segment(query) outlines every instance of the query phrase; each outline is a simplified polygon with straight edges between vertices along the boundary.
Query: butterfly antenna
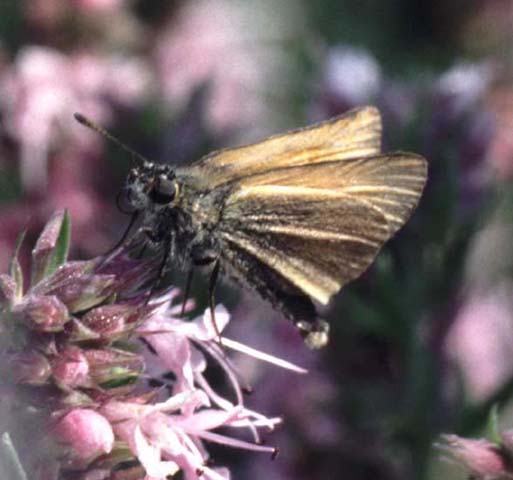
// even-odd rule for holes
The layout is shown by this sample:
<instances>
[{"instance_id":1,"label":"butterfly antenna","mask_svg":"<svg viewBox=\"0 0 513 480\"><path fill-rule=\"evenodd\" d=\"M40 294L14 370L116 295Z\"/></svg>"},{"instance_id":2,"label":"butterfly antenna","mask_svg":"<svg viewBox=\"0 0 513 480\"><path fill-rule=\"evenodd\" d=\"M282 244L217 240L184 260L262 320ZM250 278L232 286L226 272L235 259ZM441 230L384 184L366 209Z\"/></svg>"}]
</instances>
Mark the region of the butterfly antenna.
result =
<instances>
[{"instance_id":1,"label":"butterfly antenna","mask_svg":"<svg viewBox=\"0 0 513 480\"><path fill-rule=\"evenodd\" d=\"M119 147L127 152L132 156L144 163L149 161L144 157L136 152L129 147L111 134L105 129L83 115L79 113L74 113L74 118L81 124L100 134L115 144Z\"/></svg>"}]
</instances>

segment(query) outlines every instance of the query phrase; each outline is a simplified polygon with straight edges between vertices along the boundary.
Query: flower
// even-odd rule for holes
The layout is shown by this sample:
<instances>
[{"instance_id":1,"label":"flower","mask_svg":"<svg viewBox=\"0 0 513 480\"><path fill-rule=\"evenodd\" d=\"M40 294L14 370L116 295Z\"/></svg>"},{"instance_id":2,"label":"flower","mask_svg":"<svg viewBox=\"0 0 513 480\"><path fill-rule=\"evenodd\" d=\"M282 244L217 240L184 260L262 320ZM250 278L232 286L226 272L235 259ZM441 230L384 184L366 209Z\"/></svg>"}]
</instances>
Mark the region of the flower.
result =
<instances>
[{"instance_id":1,"label":"flower","mask_svg":"<svg viewBox=\"0 0 513 480\"><path fill-rule=\"evenodd\" d=\"M135 57L111 56L80 52L67 56L51 48L36 46L29 46L20 51L13 66L0 76L0 90L3 98L1 108L6 117L5 129L20 143L22 183L27 191L46 187L47 177L47 160L49 151L63 135L74 143L75 149L92 151L99 146L101 140L94 134L87 135L81 131L79 136L72 120L73 113L78 110L103 123L108 122L112 116L112 106L105 102L106 97L115 105L130 106L138 104L147 95L150 79L146 68L141 59Z\"/></svg>"},{"instance_id":2,"label":"flower","mask_svg":"<svg viewBox=\"0 0 513 480\"><path fill-rule=\"evenodd\" d=\"M149 476L157 478L165 478L181 469L188 478L196 478L199 474L206 478L219 479L225 477L206 465L208 457L200 441L205 440L235 447L258 451L274 453L274 448L234 439L210 431L221 426L240 428L249 428L261 426L274 426L279 420L263 421L247 410L241 407L226 411L210 408L195 411L199 406L208 407L210 403L207 395L199 389L176 394L163 402L151 405L142 405L135 401L123 402L112 401L106 404L101 411L113 424L117 436L127 442L131 450L136 453Z\"/></svg>"},{"instance_id":3,"label":"flower","mask_svg":"<svg viewBox=\"0 0 513 480\"><path fill-rule=\"evenodd\" d=\"M137 239L107 256L85 261L66 261L70 226L66 212L57 212L47 224L32 252L31 278L26 279L15 252L9 274L0 275L1 306L0 327L4 333L0 347L0 355L4 360L0 373L9 392L19 407L17 425L23 425L25 416L33 422L35 417L40 419L42 434L28 443L24 436L13 431L17 450L29 478L57 478L59 473L79 472L83 479L109 479L115 470L123 478L165 479L181 470L186 480L209 479L229 479L229 470L212 465L204 442L276 455L277 448L262 444L261 430L271 431L281 420L252 410L245 405L241 383L235 366L220 345L300 373L306 372L299 367L220 335L231 318L222 305L215 308L217 328L213 325L209 311L190 322L180 317L179 291L173 288L150 300L148 287L157 270L158 258L135 260L129 255ZM212 359L222 368L232 390L232 398L221 395L210 382L208 365ZM249 432L250 440L232 436L229 431ZM185 312L190 312L193 302L185 304Z\"/></svg>"},{"instance_id":4,"label":"flower","mask_svg":"<svg viewBox=\"0 0 513 480\"><path fill-rule=\"evenodd\" d=\"M440 443L436 445L442 452L461 465L468 473L472 478L478 480L505 480L513 478L513 472L509 463L508 453L502 450L500 445L484 439L469 439L450 434L452 435L443 435Z\"/></svg>"},{"instance_id":5,"label":"flower","mask_svg":"<svg viewBox=\"0 0 513 480\"><path fill-rule=\"evenodd\" d=\"M162 298L156 301L160 305L138 330L141 334L155 350L161 359L168 368L176 372L178 364L182 366L182 370L178 375L175 390L180 391L190 389L195 381L206 387L203 373L206 367L206 361L204 355L195 347L200 344L221 366L230 380L234 389L238 400L242 401L242 391L239 385L236 371L220 346L218 340L226 347L240 351L254 357L300 373L305 373L306 371L278 358L250 348L223 336L219 340L208 310L203 316L185 324L179 317L179 306L173 307L171 303L176 293L172 292L168 299ZM222 333L229 320L229 313L220 305L215 312L216 323L218 331ZM216 397L212 394L212 400L216 402Z\"/></svg>"},{"instance_id":6,"label":"flower","mask_svg":"<svg viewBox=\"0 0 513 480\"><path fill-rule=\"evenodd\" d=\"M238 129L243 125L247 131L257 124L265 125L274 119L266 103L267 96L279 96L285 94L282 86L289 85L290 59L277 48L269 48L270 42L277 44L295 37L302 28L301 9L298 4L283 5L275 3L254 4L250 2L231 2L224 0L202 0L193 2L185 2L177 11L173 20L157 39L154 52L156 69L165 101L174 109L182 109L195 92L206 87L208 95L205 106L205 123L210 131L220 134Z\"/></svg>"},{"instance_id":7,"label":"flower","mask_svg":"<svg viewBox=\"0 0 513 480\"><path fill-rule=\"evenodd\" d=\"M324 119L356 106L373 103L382 85L382 74L380 66L375 58L365 49L338 45L328 50L321 74L319 94L321 99L313 106L313 118Z\"/></svg>"},{"instance_id":8,"label":"flower","mask_svg":"<svg viewBox=\"0 0 513 480\"><path fill-rule=\"evenodd\" d=\"M513 352L513 337L511 333L511 317L513 313L511 302L511 286L506 281L501 284L498 283L493 291L482 291L475 288L469 291L465 301L456 315L446 338L445 349L449 358L457 364L465 383L465 388L469 399L475 402L484 401L496 392L512 374L513 368L509 361ZM479 274L483 274L483 267L479 264Z\"/></svg>"}]
</instances>

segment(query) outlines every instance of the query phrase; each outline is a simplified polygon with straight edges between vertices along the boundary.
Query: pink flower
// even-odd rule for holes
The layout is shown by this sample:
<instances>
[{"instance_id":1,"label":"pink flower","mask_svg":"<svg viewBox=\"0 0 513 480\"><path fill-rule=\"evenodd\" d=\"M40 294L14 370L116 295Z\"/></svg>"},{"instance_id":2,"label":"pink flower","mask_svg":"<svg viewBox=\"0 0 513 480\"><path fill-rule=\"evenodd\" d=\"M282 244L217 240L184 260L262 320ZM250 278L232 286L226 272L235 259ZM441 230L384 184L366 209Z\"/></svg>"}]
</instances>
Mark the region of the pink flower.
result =
<instances>
[{"instance_id":1,"label":"pink flower","mask_svg":"<svg viewBox=\"0 0 513 480\"><path fill-rule=\"evenodd\" d=\"M291 19L297 14L294 8L279 8L277 4L254 4L250 2L231 2L224 0L210 0L206 1L185 2L168 28L160 37L155 52L156 64L165 98L175 109L184 107L193 93L201 87L208 86L208 98L206 106L206 125L216 132L264 123L269 116L263 93L276 92L276 85L287 85L287 76L291 74L287 69L287 59L280 50L269 45L270 41L278 43L286 36L289 41L295 26L301 24Z\"/></svg>"},{"instance_id":2,"label":"pink flower","mask_svg":"<svg viewBox=\"0 0 513 480\"><path fill-rule=\"evenodd\" d=\"M218 471L206 466L208 456L202 444L202 440L218 443L234 447L264 452L275 453L274 448L231 438L211 431L222 426L238 428L254 428L262 426L273 427L279 420L257 418L249 411L241 407L235 407L229 412L210 408L200 409L209 406L209 397L199 389L174 395L164 402L152 405L144 405L134 402L109 402L101 409L101 413L112 423L116 435L129 444L130 448L141 462L149 476L158 479L164 479L169 475L175 474L179 469L183 470L186 479L203 478L217 480L229 478ZM189 413L178 413L185 410Z\"/></svg>"},{"instance_id":3,"label":"pink flower","mask_svg":"<svg viewBox=\"0 0 513 480\"><path fill-rule=\"evenodd\" d=\"M72 0L76 7L85 11L97 13L103 13L115 10L119 8L124 4L124 0Z\"/></svg>"},{"instance_id":4,"label":"pink flower","mask_svg":"<svg viewBox=\"0 0 513 480\"><path fill-rule=\"evenodd\" d=\"M513 353L513 334L511 330L511 324L512 308L510 300L511 295L509 285L504 285L489 292L473 291L457 315L446 341L446 350L450 358L458 364L466 385L466 390L471 398L475 401L483 401L495 392L511 375L513 371L513 366L509 360Z\"/></svg>"},{"instance_id":5,"label":"pink flower","mask_svg":"<svg viewBox=\"0 0 513 480\"><path fill-rule=\"evenodd\" d=\"M0 79L0 91L4 100L3 106L6 127L10 134L20 142L21 150L21 166L22 182L26 190L40 190L46 188L48 171L47 164L49 150L60 140L63 134L71 137L77 146L97 148L101 141L97 135L85 133L80 129L80 136L72 119L74 111L81 111L102 123L107 123L111 116L111 109L105 101L105 96L118 104L131 105L140 101L147 93L149 78L142 61L134 58L110 57L82 53L68 56L49 48L32 46L21 50L12 69L6 72ZM87 145L82 144L86 138Z\"/></svg>"},{"instance_id":6,"label":"pink flower","mask_svg":"<svg viewBox=\"0 0 513 480\"><path fill-rule=\"evenodd\" d=\"M78 408L71 411L61 418L55 427L55 431L61 441L72 448L74 453L80 460L89 461L102 454L110 453L114 444L114 434L111 425L108 420L96 411L89 409Z\"/></svg>"},{"instance_id":7,"label":"pink flower","mask_svg":"<svg viewBox=\"0 0 513 480\"><path fill-rule=\"evenodd\" d=\"M234 390L238 403L242 403L242 390L236 370L219 345L220 340L225 347L236 350L259 359L299 373L305 373L305 370L295 365L222 336L218 337L210 316L210 311L206 310L203 316L197 318L190 322L185 322L181 319L177 318L181 309L180 305L172 306L171 302L177 293L173 293L168 298L164 297L154 302L159 305L141 326L138 331L155 350L164 366L176 373L177 379L174 391L179 392L193 389L195 382L208 392L212 400L221 406L226 405L225 401L216 395L210 388L203 374L207 363L203 354L196 346L201 345L202 349L209 353L224 370ZM222 333L229 321L229 315L223 306L217 306L215 313L218 332Z\"/></svg>"}]
</instances>

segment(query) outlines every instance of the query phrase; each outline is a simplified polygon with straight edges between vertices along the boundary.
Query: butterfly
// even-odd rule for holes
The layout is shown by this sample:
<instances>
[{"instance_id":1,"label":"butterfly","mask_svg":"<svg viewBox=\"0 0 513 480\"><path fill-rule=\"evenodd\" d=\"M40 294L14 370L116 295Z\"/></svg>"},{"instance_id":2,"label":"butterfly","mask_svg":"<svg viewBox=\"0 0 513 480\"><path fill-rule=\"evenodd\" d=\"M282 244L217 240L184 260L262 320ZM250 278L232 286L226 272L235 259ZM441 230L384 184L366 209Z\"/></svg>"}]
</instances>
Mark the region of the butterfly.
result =
<instances>
[{"instance_id":1,"label":"butterfly","mask_svg":"<svg viewBox=\"0 0 513 480\"><path fill-rule=\"evenodd\" d=\"M188 167L154 163L139 156L141 163L129 172L123 190L125 200L141 223L149 244L163 253L162 271L172 260L188 270L187 292L195 266L208 266L210 271L209 292L211 313L214 319L214 290L219 274L223 273L252 289L294 322L309 348L323 347L328 341L329 324L317 316L315 302L325 305L345 284L358 277L370 266L381 248L405 223L419 202L427 177L427 162L422 156L406 152L381 153L382 122L379 111L371 106L356 109L326 121L271 137L254 144L213 152ZM76 119L110 137L108 133L77 113Z\"/></svg>"}]
</instances>

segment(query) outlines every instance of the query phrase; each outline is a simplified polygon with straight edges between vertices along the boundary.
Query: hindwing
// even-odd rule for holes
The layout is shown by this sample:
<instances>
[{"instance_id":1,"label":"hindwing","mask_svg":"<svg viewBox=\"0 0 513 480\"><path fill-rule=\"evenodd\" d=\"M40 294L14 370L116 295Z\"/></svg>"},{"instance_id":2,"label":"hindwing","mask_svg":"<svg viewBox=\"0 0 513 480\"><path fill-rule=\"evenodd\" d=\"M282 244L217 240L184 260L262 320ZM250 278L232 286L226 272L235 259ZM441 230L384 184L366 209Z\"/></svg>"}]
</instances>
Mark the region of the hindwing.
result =
<instances>
[{"instance_id":1,"label":"hindwing","mask_svg":"<svg viewBox=\"0 0 513 480\"><path fill-rule=\"evenodd\" d=\"M240 179L226 199L222 216L217 230L227 249L240 248L256 260L273 269L293 285L319 302L324 303L345 284L365 271L375 257L380 248L404 223L417 203L426 180L426 162L421 156L403 153L331 161L297 167L281 168Z\"/></svg>"}]
</instances>

